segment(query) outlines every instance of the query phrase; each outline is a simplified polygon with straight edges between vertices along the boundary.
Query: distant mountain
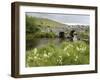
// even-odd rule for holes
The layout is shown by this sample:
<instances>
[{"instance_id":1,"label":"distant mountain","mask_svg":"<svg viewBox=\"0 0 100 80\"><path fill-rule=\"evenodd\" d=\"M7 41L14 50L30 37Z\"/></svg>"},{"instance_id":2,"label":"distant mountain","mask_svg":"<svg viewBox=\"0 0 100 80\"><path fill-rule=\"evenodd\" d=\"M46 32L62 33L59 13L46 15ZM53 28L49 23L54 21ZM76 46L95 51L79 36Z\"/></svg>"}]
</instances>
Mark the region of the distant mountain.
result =
<instances>
[{"instance_id":1,"label":"distant mountain","mask_svg":"<svg viewBox=\"0 0 100 80\"><path fill-rule=\"evenodd\" d=\"M66 25L77 25L84 26L82 25L86 26L90 26L88 24L84 24L78 23L63 23Z\"/></svg>"}]
</instances>

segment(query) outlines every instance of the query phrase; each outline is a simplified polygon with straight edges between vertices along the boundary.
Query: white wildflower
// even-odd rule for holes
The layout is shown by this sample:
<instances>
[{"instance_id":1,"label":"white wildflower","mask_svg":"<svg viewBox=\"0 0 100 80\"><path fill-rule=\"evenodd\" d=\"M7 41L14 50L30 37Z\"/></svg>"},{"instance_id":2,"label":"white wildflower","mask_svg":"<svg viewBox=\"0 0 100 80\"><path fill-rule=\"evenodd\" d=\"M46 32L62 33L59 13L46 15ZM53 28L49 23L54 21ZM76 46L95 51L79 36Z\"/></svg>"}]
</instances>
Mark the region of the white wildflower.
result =
<instances>
[{"instance_id":1,"label":"white wildflower","mask_svg":"<svg viewBox=\"0 0 100 80\"><path fill-rule=\"evenodd\" d=\"M34 49L34 54L38 53L37 52L37 48Z\"/></svg>"},{"instance_id":2,"label":"white wildflower","mask_svg":"<svg viewBox=\"0 0 100 80\"><path fill-rule=\"evenodd\" d=\"M78 56L75 56L77 57L73 60L77 61L78 60Z\"/></svg>"},{"instance_id":3,"label":"white wildflower","mask_svg":"<svg viewBox=\"0 0 100 80\"><path fill-rule=\"evenodd\" d=\"M59 56L59 61L58 61L61 65L62 63L62 56Z\"/></svg>"},{"instance_id":4,"label":"white wildflower","mask_svg":"<svg viewBox=\"0 0 100 80\"><path fill-rule=\"evenodd\" d=\"M37 59L37 56L34 56L34 59Z\"/></svg>"},{"instance_id":5,"label":"white wildflower","mask_svg":"<svg viewBox=\"0 0 100 80\"><path fill-rule=\"evenodd\" d=\"M70 55L67 51L67 56L71 56Z\"/></svg>"},{"instance_id":6,"label":"white wildflower","mask_svg":"<svg viewBox=\"0 0 100 80\"><path fill-rule=\"evenodd\" d=\"M71 44L67 45L70 47L73 47L73 45Z\"/></svg>"},{"instance_id":7,"label":"white wildflower","mask_svg":"<svg viewBox=\"0 0 100 80\"><path fill-rule=\"evenodd\" d=\"M50 52L48 52L48 56L51 56L53 54Z\"/></svg>"},{"instance_id":8,"label":"white wildflower","mask_svg":"<svg viewBox=\"0 0 100 80\"><path fill-rule=\"evenodd\" d=\"M62 56L59 56L59 58L62 58Z\"/></svg>"},{"instance_id":9,"label":"white wildflower","mask_svg":"<svg viewBox=\"0 0 100 80\"><path fill-rule=\"evenodd\" d=\"M84 52L86 49L86 47L84 47L83 50Z\"/></svg>"},{"instance_id":10,"label":"white wildflower","mask_svg":"<svg viewBox=\"0 0 100 80\"><path fill-rule=\"evenodd\" d=\"M76 59L78 59L78 56L76 56Z\"/></svg>"},{"instance_id":11,"label":"white wildflower","mask_svg":"<svg viewBox=\"0 0 100 80\"><path fill-rule=\"evenodd\" d=\"M65 52L67 49L67 47L65 47L64 50Z\"/></svg>"},{"instance_id":12,"label":"white wildflower","mask_svg":"<svg viewBox=\"0 0 100 80\"><path fill-rule=\"evenodd\" d=\"M62 64L62 61L60 59L59 63Z\"/></svg>"},{"instance_id":13,"label":"white wildflower","mask_svg":"<svg viewBox=\"0 0 100 80\"><path fill-rule=\"evenodd\" d=\"M46 54L42 55L45 57L48 57L48 55Z\"/></svg>"},{"instance_id":14,"label":"white wildflower","mask_svg":"<svg viewBox=\"0 0 100 80\"><path fill-rule=\"evenodd\" d=\"M32 57L28 57L29 61L30 60L34 59Z\"/></svg>"},{"instance_id":15,"label":"white wildflower","mask_svg":"<svg viewBox=\"0 0 100 80\"><path fill-rule=\"evenodd\" d=\"M78 47L76 47L77 51L80 51L80 48Z\"/></svg>"},{"instance_id":16,"label":"white wildflower","mask_svg":"<svg viewBox=\"0 0 100 80\"><path fill-rule=\"evenodd\" d=\"M86 50L86 47L84 47L79 49L83 52Z\"/></svg>"},{"instance_id":17,"label":"white wildflower","mask_svg":"<svg viewBox=\"0 0 100 80\"><path fill-rule=\"evenodd\" d=\"M74 60L77 61L76 57Z\"/></svg>"}]
</instances>

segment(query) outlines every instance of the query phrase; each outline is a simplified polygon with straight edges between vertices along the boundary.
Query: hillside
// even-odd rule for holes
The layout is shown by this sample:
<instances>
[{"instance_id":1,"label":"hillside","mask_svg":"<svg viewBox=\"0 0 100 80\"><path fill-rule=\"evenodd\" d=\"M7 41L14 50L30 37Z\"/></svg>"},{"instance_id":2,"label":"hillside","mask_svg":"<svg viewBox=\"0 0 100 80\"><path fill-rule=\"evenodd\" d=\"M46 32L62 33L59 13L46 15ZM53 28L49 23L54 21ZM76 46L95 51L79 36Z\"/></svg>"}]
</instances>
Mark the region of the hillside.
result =
<instances>
[{"instance_id":1,"label":"hillside","mask_svg":"<svg viewBox=\"0 0 100 80\"><path fill-rule=\"evenodd\" d=\"M67 25L57 22L56 21L45 18L41 18L35 17L26 16L26 19L28 19L28 21L34 21L32 23L37 26L42 27L54 27L52 28L57 27L65 27Z\"/></svg>"}]
</instances>

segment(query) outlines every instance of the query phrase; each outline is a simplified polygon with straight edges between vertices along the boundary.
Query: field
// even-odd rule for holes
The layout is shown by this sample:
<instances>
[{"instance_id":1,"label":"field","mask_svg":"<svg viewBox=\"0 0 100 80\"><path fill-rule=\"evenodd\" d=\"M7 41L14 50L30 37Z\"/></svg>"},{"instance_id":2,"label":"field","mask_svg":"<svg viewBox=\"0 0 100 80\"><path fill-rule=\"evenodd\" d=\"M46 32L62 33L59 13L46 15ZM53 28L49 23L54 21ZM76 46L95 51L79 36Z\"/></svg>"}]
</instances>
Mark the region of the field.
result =
<instances>
[{"instance_id":1,"label":"field","mask_svg":"<svg viewBox=\"0 0 100 80\"><path fill-rule=\"evenodd\" d=\"M71 65L76 65L89 64L89 54L90 56L89 47L89 26L85 25L66 25L49 19L43 18L31 17L26 15L26 67L30 67L51 66ZM68 38L67 38L70 33L71 30L75 30L78 35L78 37L77 41L72 41ZM63 38L59 38L59 31L64 31L64 35Z\"/></svg>"}]
</instances>

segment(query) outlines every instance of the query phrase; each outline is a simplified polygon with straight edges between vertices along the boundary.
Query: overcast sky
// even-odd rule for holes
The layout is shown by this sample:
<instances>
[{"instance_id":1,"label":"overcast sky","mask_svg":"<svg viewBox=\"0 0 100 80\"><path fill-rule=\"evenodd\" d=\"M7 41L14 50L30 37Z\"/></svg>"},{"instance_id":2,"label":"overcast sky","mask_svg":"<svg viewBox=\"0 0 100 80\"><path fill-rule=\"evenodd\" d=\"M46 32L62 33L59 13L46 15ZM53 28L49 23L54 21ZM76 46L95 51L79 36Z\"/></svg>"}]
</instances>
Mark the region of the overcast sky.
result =
<instances>
[{"instance_id":1,"label":"overcast sky","mask_svg":"<svg viewBox=\"0 0 100 80\"><path fill-rule=\"evenodd\" d=\"M80 24L84 24L89 25L90 23L90 16L89 15L85 15L79 14L81 15L73 14L58 14L44 13L35 13L31 12L33 13L27 12L26 15L37 17L42 18L46 18L57 21L57 22L66 23L71 23Z\"/></svg>"}]
</instances>

